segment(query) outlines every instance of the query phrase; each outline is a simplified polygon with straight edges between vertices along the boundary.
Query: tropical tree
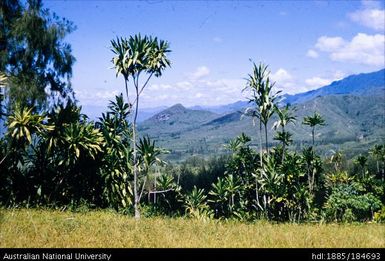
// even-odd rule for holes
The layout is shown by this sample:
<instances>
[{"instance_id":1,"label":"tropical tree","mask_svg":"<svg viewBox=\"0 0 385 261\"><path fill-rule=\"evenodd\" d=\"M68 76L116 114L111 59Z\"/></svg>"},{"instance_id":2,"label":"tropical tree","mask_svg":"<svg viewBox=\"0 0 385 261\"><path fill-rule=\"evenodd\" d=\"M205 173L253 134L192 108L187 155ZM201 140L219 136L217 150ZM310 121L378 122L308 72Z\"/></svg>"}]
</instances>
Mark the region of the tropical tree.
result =
<instances>
[{"instance_id":1,"label":"tropical tree","mask_svg":"<svg viewBox=\"0 0 385 261\"><path fill-rule=\"evenodd\" d=\"M319 113L315 112L312 116L308 116L304 117L302 124L310 126L312 129L312 144L314 147L315 137L315 127L318 126L323 126L325 125L325 121L324 119Z\"/></svg>"},{"instance_id":2,"label":"tropical tree","mask_svg":"<svg viewBox=\"0 0 385 261\"><path fill-rule=\"evenodd\" d=\"M212 189L208 192L211 197L208 202L212 202L214 204L215 216L219 217L227 215L228 197L228 191L226 187L225 180L224 182L223 178L217 177L217 182L212 184Z\"/></svg>"},{"instance_id":3,"label":"tropical tree","mask_svg":"<svg viewBox=\"0 0 385 261\"><path fill-rule=\"evenodd\" d=\"M292 138L292 134L290 132L286 131L285 127L290 123L296 124L295 123L297 118L293 115L289 105L287 105L281 109L277 106L275 108L277 114L279 118L274 124L273 126L275 130L279 127L281 127L281 131L277 131L277 134L274 139L278 140L282 142L282 161L280 162L283 162L285 158L285 149L292 141L291 136Z\"/></svg>"},{"instance_id":4,"label":"tropical tree","mask_svg":"<svg viewBox=\"0 0 385 261\"><path fill-rule=\"evenodd\" d=\"M270 71L268 71L268 66L261 63L257 66L254 62L253 64L253 73L248 75L246 86L243 91L247 90L251 92L251 97L249 98L249 102L254 104L256 110L254 115L260 120L260 133L262 129L261 123L263 124L265 132L265 148L268 153L267 123L275 112L275 108L278 101L280 91L274 93L273 90L274 84L269 77Z\"/></svg>"},{"instance_id":5,"label":"tropical tree","mask_svg":"<svg viewBox=\"0 0 385 261\"><path fill-rule=\"evenodd\" d=\"M261 186L262 198L262 205L258 207L263 211L266 218L272 218L272 210L274 209L274 205L277 201L279 197L282 193L282 188L283 190L282 184L284 176L279 170L275 161L274 157L264 157L264 164L262 168L257 169L258 174L256 174L258 181Z\"/></svg>"},{"instance_id":6,"label":"tropical tree","mask_svg":"<svg viewBox=\"0 0 385 261\"><path fill-rule=\"evenodd\" d=\"M365 156L361 154L357 156L354 160L354 164L358 165L361 169L362 175L362 179L365 178L366 169L367 165L368 158Z\"/></svg>"},{"instance_id":7,"label":"tropical tree","mask_svg":"<svg viewBox=\"0 0 385 261\"><path fill-rule=\"evenodd\" d=\"M149 36L142 36L139 34L134 36L130 36L129 39L119 38L111 41L112 46L111 50L115 53L115 57L112 59L117 77L120 73L124 78L127 98L129 100L128 93L128 79L132 79L135 91L135 99L133 103L135 107L133 115L132 130L133 163L134 185L134 203L135 217L140 219L139 201L140 197L138 189L138 166L137 143L137 136L136 127L138 112L140 95L147 85L152 76L159 77L161 76L164 69L171 65L166 53L170 52L168 42ZM146 77L143 83L140 82L140 78L143 74Z\"/></svg>"},{"instance_id":8,"label":"tropical tree","mask_svg":"<svg viewBox=\"0 0 385 261\"><path fill-rule=\"evenodd\" d=\"M71 53L71 46L63 41L67 34L71 33L75 28L71 22L54 14L51 14L48 9L43 8L42 0L32 0L24 1L17 0L13 1L4 1L0 4L1 24L0 32L2 40L0 44L0 70L9 76L9 81L7 94L11 107L17 102L27 106L39 109L39 107L66 100L73 99L73 92L70 83L70 78L72 74L72 66L75 60Z\"/></svg>"},{"instance_id":9,"label":"tropical tree","mask_svg":"<svg viewBox=\"0 0 385 261\"><path fill-rule=\"evenodd\" d=\"M384 145L376 144L371 148L369 152L373 157L376 161L376 163L377 173L380 174L380 161L384 161L385 159L385 147Z\"/></svg>"},{"instance_id":10,"label":"tropical tree","mask_svg":"<svg viewBox=\"0 0 385 261\"><path fill-rule=\"evenodd\" d=\"M323 169L322 168L322 162L320 158L315 152L313 147L307 147L309 148L304 148L302 152L302 164L306 170L308 183L308 188L310 195L314 196L314 193L316 185L316 178L319 177L319 176Z\"/></svg>"},{"instance_id":11,"label":"tropical tree","mask_svg":"<svg viewBox=\"0 0 385 261\"><path fill-rule=\"evenodd\" d=\"M157 164L165 164L165 162L159 158L160 157L158 156L167 151L165 151L155 146L155 141L151 141L149 137L144 137L139 140L139 144L137 145L138 155L138 169L139 173L143 173L144 178L142 182L142 187L141 192L139 195L138 201L140 202L146 183L148 177L149 169L153 166Z\"/></svg>"},{"instance_id":12,"label":"tropical tree","mask_svg":"<svg viewBox=\"0 0 385 261\"><path fill-rule=\"evenodd\" d=\"M130 105L124 102L122 93L121 95L115 97L115 101L111 101L108 106L109 110L107 113L103 113L97 125L103 134L105 141L103 148L102 165L100 169L100 174L104 180L103 195L109 206L110 206L118 210L121 209L127 209L133 202L133 194L131 182L132 180L132 148L130 142L132 136L131 129L128 122L128 118L130 114Z\"/></svg>"}]
</instances>

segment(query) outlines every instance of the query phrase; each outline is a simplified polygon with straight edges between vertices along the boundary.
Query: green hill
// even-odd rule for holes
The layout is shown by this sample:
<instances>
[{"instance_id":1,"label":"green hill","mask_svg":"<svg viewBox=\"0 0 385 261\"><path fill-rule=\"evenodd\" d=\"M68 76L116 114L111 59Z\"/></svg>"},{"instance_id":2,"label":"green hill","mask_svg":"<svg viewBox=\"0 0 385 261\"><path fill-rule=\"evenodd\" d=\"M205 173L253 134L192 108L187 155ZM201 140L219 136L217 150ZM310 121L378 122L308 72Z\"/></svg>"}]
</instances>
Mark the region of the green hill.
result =
<instances>
[{"instance_id":1,"label":"green hill","mask_svg":"<svg viewBox=\"0 0 385 261\"><path fill-rule=\"evenodd\" d=\"M287 127L293 134L294 143L290 148L298 150L311 142L310 128L302 124L303 117L313 114L316 110L326 119L326 125L318 128L316 134L317 147L321 153L327 153L332 149L343 149L348 156L352 156L367 149L375 143L385 141L385 69L376 72L349 76L324 87L304 93L286 97L285 102L291 102L296 107L297 125ZM153 116L139 125L139 130L142 135L147 135L156 140L159 145L172 151L166 158L173 160L178 160L195 154L208 155L227 153L223 145L243 132L252 137L252 145L259 146L259 126L254 126L251 118L241 117L241 111L248 104L241 101L233 104L203 108L198 106L188 109L179 104L173 106ZM269 145L277 144L273 139L275 132L271 126L277 118L272 117L269 126ZM234 108L232 112L222 114L230 108Z\"/></svg>"},{"instance_id":2,"label":"green hill","mask_svg":"<svg viewBox=\"0 0 385 261\"><path fill-rule=\"evenodd\" d=\"M382 140L385 136L384 120L385 114L385 96L377 95L373 96L331 95L316 98L310 101L296 105L297 125L288 127L293 134L294 144L291 149L298 149L311 142L310 127L301 124L303 117L311 114L315 111L319 112L326 120L326 126L320 127L316 130L317 135L316 140L319 148L326 153L330 149L352 150L347 153L356 153L369 147L374 143ZM251 118L241 117L241 113L235 112L222 116L206 111L190 110L179 104L159 113L141 124L139 130L142 135L148 135L157 141L159 145L172 151L167 157L171 160L178 160L195 154L206 155L225 153L224 144L243 132L251 136L253 145L258 146L259 131L257 126L253 126ZM276 118L272 118L269 128L269 143L275 143L272 136L276 133L271 127Z\"/></svg>"}]
</instances>

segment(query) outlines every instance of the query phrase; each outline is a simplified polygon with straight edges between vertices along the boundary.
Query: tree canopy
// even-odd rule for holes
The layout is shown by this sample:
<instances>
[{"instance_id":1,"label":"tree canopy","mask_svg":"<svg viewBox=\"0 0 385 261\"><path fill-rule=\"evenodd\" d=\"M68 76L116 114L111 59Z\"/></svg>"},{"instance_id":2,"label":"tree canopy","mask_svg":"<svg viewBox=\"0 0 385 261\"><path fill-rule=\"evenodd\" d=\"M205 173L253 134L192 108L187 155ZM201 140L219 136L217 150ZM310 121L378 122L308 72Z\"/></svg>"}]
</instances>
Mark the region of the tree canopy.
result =
<instances>
[{"instance_id":1,"label":"tree canopy","mask_svg":"<svg viewBox=\"0 0 385 261\"><path fill-rule=\"evenodd\" d=\"M0 71L6 74L9 79L6 90L6 96L9 103L10 107L17 102L24 106L30 106L43 107L52 103L60 103L67 100L74 99L74 94L71 87L70 80L72 73L72 67L75 61L74 57L71 53L71 45L63 41L66 35L72 32L75 28L72 22L58 16L43 7L41 0L28 0L24 5L24 1L16 0L5 0L0 2Z\"/></svg>"}]
</instances>

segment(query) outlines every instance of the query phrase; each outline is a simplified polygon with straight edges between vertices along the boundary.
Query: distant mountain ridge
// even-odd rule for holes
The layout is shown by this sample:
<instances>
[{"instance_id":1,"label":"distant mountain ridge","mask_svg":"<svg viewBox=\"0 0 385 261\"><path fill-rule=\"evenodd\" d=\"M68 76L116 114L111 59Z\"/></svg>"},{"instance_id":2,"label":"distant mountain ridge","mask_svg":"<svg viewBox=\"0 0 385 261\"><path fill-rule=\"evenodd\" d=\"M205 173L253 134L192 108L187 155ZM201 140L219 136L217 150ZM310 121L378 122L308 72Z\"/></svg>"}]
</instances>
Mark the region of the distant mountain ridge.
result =
<instances>
[{"instance_id":1,"label":"distant mountain ridge","mask_svg":"<svg viewBox=\"0 0 385 261\"><path fill-rule=\"evenodd\" d=\"M317 129L317 141L324 144L318 148L325 150L347 148L351 153L360 152L366 149L374 143L385 139L385 69L372 73L353 75L316 90L295 95L286 95L286 101L296 105L297 124L288 128L293 134L294 146L300 149L303 143L309 143L311 139L309 128L301 124L304 116L310 115L315 111L319 112L326 120L326 126ZM148 135L157 141L159 145L172 151L167 158L177 160L188 155L203 154L207 155L223 153L225 143L244 132L252 137L253 144L258 147L257 138L258 127L252 125L252 120L247 117L241 117L241 110L249 105L247 101L237 101L239 102L221 106L195 107L186 108L181 104L177 104L156 114L150 118L139 124L139 130L142 135ZM271 131L272 123L276 120L276 116L269 122L269 142L274 143L273 136L275 131Z\"/></svg>"},{"instance_id":2,"label":"distant mountain ridge","mask_svg":"<svg viewBox=\"0 0 385 261\"><path fill-rule=\"evenodd\" d=\"M317 89L292 95L287 94L283 95L283 103L288 104L293 104L302 103L318 97L329 95L351 94L358 95L370 95L375 94L380 95L385 93L385 69L381 69L381 70L374 72L351 75L338 81L334 81L330 84ZM248 106L248 101L239 101L232 103L223 105L211 106L201 106L197 105L188 108L195 110L207 110L215 113L222 114L230 113L240 111Z\"/></svg>"},{"instance_id":3,"label":"distant mountain ridge","mask_svg":"<svg viewBox=\"0 0 385 261\"><path fill-rule=\"evenodd\" d=\"M341 80L335 81L328 85L315 90L310 91L293 95L285 95L284 103L296 104L305 102L320 96L333 95L345 94L362 95L370 95L374 93L378 94L385 91L385 69L383 69L378 71L369 73L363 73L355 75L351 75Z\"/></svg>"},{"instance_id":4,"label":"distant mountain ridge","mask_svg":"<svg viewBox=\"0 0 385 261\"><path fill-rule=\"evenodd\" d=\"M220 114L224 114L236 111L240 111L244 108L248 106L248 101L236 101L236 102L228 104L223 105L211 106L195 106L189 107L190 109L197 110L205 110Z\"/></svg>"}]
</instances>

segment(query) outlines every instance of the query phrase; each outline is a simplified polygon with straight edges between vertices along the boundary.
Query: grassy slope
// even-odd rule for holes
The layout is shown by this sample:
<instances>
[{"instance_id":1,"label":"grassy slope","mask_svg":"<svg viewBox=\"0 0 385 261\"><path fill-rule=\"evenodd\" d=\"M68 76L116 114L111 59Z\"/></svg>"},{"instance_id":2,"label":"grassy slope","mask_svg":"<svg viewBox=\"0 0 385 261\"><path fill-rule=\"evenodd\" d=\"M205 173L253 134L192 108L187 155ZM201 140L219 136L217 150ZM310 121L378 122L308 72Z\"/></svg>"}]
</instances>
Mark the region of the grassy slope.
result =
<instances>
[{"instance_id":1,"label":"grassy slope","mask_svg":"<svg viewBox=\"0 0 385 261\"><path fill-rule=\"evenodd\" d=\"M283 247L368 247L385 248L385 225L375 224L308 224L304 225L290 224L274 224L263 222L258 222L254 224L249 224L234 222L199 221L179 218L175 219L163 218L144 218L137 222L133 218L105 211L94 211L83 213L62 212L47 210L8 210L0 209L0 248L9 247L118 247L129 248L134 247L147 248L158 247L162 248L166 247L247 247L260 248Z\"/></svg>"}]
</instances>

